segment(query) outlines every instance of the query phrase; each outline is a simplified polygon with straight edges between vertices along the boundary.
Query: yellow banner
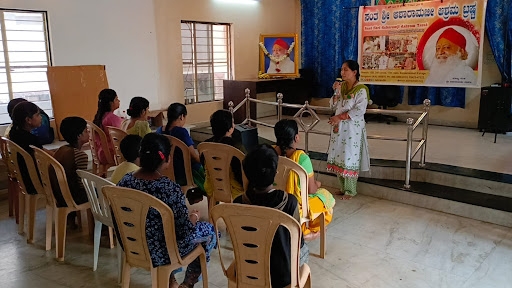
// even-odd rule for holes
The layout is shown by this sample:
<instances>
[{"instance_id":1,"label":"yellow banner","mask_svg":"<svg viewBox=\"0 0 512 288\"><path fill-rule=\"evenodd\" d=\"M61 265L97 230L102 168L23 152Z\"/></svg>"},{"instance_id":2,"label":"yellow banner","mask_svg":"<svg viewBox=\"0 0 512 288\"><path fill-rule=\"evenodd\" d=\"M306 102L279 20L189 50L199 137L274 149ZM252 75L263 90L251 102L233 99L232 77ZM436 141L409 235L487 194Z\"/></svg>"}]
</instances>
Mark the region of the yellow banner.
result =
<instances>
[{"instance_id":1,"label":"yellow banner","mask_svg":"<svg viewBox=\"0 0 512 288\"><path fill-rule=\"evenodd\" d=\"M360 65L361 81L368 84L377 84L446 87L466 87L475 88L481 86L482 51L486 4L486 0L445 0L391 5L384 5L360 7L359 14L359 38L358 61Z\"/></svg>"}]
</instances>

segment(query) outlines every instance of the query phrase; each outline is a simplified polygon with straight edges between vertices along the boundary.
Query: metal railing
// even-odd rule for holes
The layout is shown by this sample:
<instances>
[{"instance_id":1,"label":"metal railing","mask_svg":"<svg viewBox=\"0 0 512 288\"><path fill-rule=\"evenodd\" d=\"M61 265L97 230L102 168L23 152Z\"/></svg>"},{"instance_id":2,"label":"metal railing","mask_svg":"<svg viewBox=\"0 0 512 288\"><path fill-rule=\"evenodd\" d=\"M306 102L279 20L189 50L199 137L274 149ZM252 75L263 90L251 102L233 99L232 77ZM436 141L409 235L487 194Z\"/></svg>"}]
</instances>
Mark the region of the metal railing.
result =
<instances>
[{"instance_id":1,"label":"metal railing","mask_svg":"<svg viewBox=\"0 0 512 288\"><path fill-rule=\"evenodd\" d=\"M425 165L427 143L430 100L426 99L423 103L423 111L388 110L380 109L367 109L365 114L398 115L419 115L416 121L410 117L406 119L407 129L407 138L402 138L373 135L367 135L367 139L399 141L406 141L406 163L405 180L404 189L410 189L411 163L415 156L420 152L420 161L419 166L423 168ZM299 109L293 117L297 122L302 130L305 134L305 152L309 152L309 133L331 136L330 132L315 130L314 128L321 120L316 111L322 111L331 113L334 112L330 107L311 106L307 100L304 105L283 103L283 96L281 92L277 94L277 102L266 101L255 99L250 97L250 89L245 89L245 99L235 106L231 100L228 104L229 109L233 114L245 104L245 109L246 119L240 124L257 124L272 128L275 126L250 118L250 103L256 103L277 106L278 121L282 119L282 108L295 108ZM413 133L417 128L422 123L422 138L413 138ZM303 116L305 112L309 114L315 119L309 124L304 123ZM415 148L413 151L413 142L418 142Z\"/></svg>"}]
</instances>

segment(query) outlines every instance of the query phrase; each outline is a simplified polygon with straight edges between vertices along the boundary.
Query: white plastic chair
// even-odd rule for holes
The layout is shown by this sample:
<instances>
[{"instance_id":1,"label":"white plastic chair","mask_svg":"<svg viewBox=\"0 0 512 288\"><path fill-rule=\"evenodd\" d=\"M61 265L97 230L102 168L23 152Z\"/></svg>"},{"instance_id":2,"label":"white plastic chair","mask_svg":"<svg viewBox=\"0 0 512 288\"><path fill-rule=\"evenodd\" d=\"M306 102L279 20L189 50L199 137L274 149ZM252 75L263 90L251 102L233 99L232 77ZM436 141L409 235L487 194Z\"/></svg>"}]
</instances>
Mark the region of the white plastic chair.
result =
<instances>
[{"instance_id":1,"label":"white plastic chair","mask_svg":"<svg viewBox=\"0 0 512 288\"><path fill-rule=\"evenodd\" d=\"M91 205L91 211L95 221L94 234L94 256L93 271L97 270L99 250L102 226L105 225L109 227L110 248L113 248L113 220L112 220L110 207L103 195L102 190L103 186L115 186L115 184L107 180L89 172L81 170L77 170L78 177L81 177L84 187L87 193L88 198ZM120 246L119 244L117 248L118 264L118 281L120 284L121 276L122 254Z\"/></svg>"}]
</instances>

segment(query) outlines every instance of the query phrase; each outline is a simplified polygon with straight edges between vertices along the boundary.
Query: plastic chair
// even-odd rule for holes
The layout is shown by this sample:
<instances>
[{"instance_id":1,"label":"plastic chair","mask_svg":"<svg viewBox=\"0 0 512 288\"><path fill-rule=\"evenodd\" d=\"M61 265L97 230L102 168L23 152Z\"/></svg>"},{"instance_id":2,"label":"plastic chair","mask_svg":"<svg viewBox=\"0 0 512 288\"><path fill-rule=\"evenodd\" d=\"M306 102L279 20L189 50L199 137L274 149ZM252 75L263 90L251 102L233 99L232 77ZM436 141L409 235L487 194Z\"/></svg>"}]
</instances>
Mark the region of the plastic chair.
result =
<instances>
[{"instance_id":1,"label":"plastic chair","mask_svg":"<svg viewBox=\"0 0 512 288\"><path fill-rule=\"evenodd\" d=\"M78 205L74 201L69 188L64 168L58 161L41 149L31 146L34 150L34 154L44 191L51 197L54 207L56 247L56 257L57 261L64 261L65 245L66 236L67 216L70 212L88 210L88 223L90 235L92 231L91 231L93 220L90 211L91 206L89 202ZM66 203L66 207L57 207L57 202L53 193L53 189L58 187ZM53 183L58 186L53 187L50 172L53 172L57 183Z\"/></svg>"},{"instance_id":2,"label":"plastic chair","mask_svg":"<svg viewBox=\"0 0 512 288\"><path fill-rule=\"evenodd\" d=\"M118 165L125 161L125 159L120 150L120 144L123 139L127 136L127 133L123 130L116 127L108 126L107 125L107 130L109 134L110 139L113 144L114 150L115 156L114 154L115 165Z\"/></svg>"},{"instance_id":3,"label":"plastic chair","mask_svg":"<svg viewBox=\"0 0 512 288\"><path fill-rule=\"evenodd\" d=\"M314 214L309 211L309 205L308 201L309 197L308 192L308 186L309 180L307 172L299 164L288 158L280 156L278 162L277 173L275 179L276 189L286 191L286 183L289 177L289 173L295 172L299 177L301 192L301 199L297 199L301 208L301 225L314 220L320 217L320 221L321 225L320 230L320 258L324 259L326 251L326 238L325 217L324 213L318 213Z\"/></svg>"},{"instance_id":4,"label":"plastic chair","mask_svg":"<svg viewBox=\"0 0 512 288\"><path fill-rule=\"evenodd\" d=\"M149 194L133 189L111 186L104 186L102 190L104 195L108 200L115 218L120 237L120 241L124 251L124 256L122 274L122 287L128 288L130 280L130 271L131 267L137 267L142 268L151 272L152 280L152 287L168 288L171 272L181 267L186 266L200 256L203 283L203 287L208 288L208 282L205 250L199 245L190 253L182 258L177 247L173 212L169 206L160 200ZM146 217L150 208L157 210L161 216L163 225L167 248L171 264L155 267L153 267L149 250L147 246L146 231Z\"/></svg>"},{"instance_id":5,"label":"plastic chair","mask_svg":"<svg viewBox=\"0 0 512 288\"><path fill-rule=\"evenodd\" d=\"M169 135L163 135L168 138L171 144L171 148L170 155L174 155L176 148L182 151L183 156L186 179L187 184L180 187L185 194L190 188L196 187L196 186L193 180L192 168L190 151L188 146L184 142L177 138ZM165 176L166 176L173 181L176 182L174 167L172 164L167 166L169 167L163 171Z\"/></svg>"},{"instance_id":6,"label":"plastic chair","mask_svg":"<svg viewBox=\"0 0 512 288\"><path fill-rule=\"evenodd\" d=\"M110 167L115 166L115 160L109 148L108 140L103 130L90 121L87 121L87 127L89 134L89 144L91 152L93 165L92 166L94 174L101 176L106 176L107 171ZM99 160L98 149L96 145L96 139L99 138L103 151L105 155L105 159L107 159L107 163L102 164Z\"/></svg>"},{"instance_id":7,"label":"plastic chair","mask_svg":"<svg viewBox=\"0 0 512 288\"><path fill-rule=\"evenodd\" d=\"M6 146L10 164L13 168L13 177L17 180L18 188L20 193L19 202L19 220L18 233L23 235L25 226L25 214L27 214L28 225L27 234L27 243L34 243L35 218L37 209L37 204L40 199L44 199L46 203L46 251L51 249L51 239L53 220L53 204L51 198L48 197L40 182L37 170L35 166L33 157L21 147L8 139L4 139ZM37 194L29 194L24 183L27 179L31 179ZM24 175L21 172L18 160L18 155L21 156L26 164L28 175Z\"/></svg>"},{"instance_id":8,"label":"plastic chair","mask_svg":"<svg viewBox=\"0 0 512 288\"><path fill-rule=\"evenodd\" d=\"M15 216L16 223L19 223L19 190L17 181L14 176L14 169L11 164L9 160L9 155L7 151L7 141L6 143L7 138L1 136L0 141L0 154L5 165L7 169L8 191L8 197L9 217Z\"/></svg>"},{"instance_id":9,"label":"plastic chair","mask_svg":"<svg viewBox=\"0 0 512 288\"><path fill-rule=\"evenodd\" d=\"M91 211L95 221L94 236L94 254L93 271L97 270L98 257L99 253L100 242L102 226L104 225L108 226L110 245L111 250L114 246L113 221L111 217L111 212L110 207L103 195L102 190L103 186L115 186L115 184L107 180L89 172L81 170L77 170L77 173L81 179L88 196L89 202L91 205ZM118 259L118 282L120 282L121 276L121 270L122 260L121 258L122 252L119 244L117 249Z\"/></svg>"},{"instance_id":10,"label":"plastic chair","mask_svg":"<svg viewBox=\"0 0 512 288\"><path fill-rule=\"evenodd\" d=\"M301 238L301 226L294 218L279 210L260 206L237 204L219 204L212 209L211 214L217 233L218 229L217 223L220 218L224 221L232 241L235 259L226 270L220 249L219 250L220 262L225 275L228 279L228 287L271 287L270 268L270 258L271 248L275 233L280 226L285 228L290 232L291 264L291 283L289 287L311 287L311 278L309 265L305 264L299 268L299 261Z\"/></svg>"},{"instance_id":11,"label":"plastic chair","mask_svg":"<svg viewBox=\"0 0 512 288\"><path fill-rule=\"evenodd\" d=\"M213 183L214 187L213 196L209 198L209 211L215 206L217 202L230 203L232 202L231 184L230 174L231 168L231 159L238 158L241 164L246 155L235 147L228 145L219 143L203 142L198 145L198 150L200 155L204 156L205 162L205 166ZM243 185L246 190L248 183L242 168L243 181Z\"/></svg>"}]
</instances>

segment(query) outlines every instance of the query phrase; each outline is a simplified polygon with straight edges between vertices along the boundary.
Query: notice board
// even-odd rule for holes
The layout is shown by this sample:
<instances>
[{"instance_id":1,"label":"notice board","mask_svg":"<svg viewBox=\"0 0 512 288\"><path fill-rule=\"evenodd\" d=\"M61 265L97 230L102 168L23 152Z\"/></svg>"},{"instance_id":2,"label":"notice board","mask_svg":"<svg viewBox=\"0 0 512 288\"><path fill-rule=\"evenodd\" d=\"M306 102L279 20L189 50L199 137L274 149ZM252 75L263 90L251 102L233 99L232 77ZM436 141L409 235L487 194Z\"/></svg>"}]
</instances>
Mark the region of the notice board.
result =
<instances>
[{"instance_id":1,"label":"notice board","mask_svg":"<svg viewBox=\"0 0 512 288\"><path fill-rule=\"evenodd\" d=\"M108 84L106 72L104 65L85 65L83 66L52 66L48 67L47 73L49 88L51 96L55 122L57 129L57 134L60 140L64 140L59 131L60 124L63 119L70 116L78 116L88 120L92 121L97 111L98 95L102 89L108 88Z\"/></svg>"}]
</instances>

